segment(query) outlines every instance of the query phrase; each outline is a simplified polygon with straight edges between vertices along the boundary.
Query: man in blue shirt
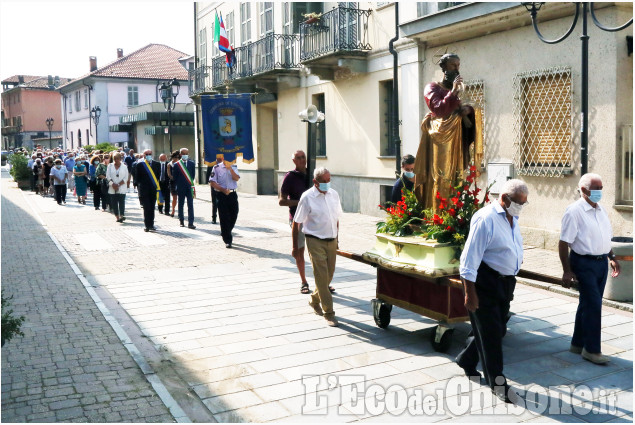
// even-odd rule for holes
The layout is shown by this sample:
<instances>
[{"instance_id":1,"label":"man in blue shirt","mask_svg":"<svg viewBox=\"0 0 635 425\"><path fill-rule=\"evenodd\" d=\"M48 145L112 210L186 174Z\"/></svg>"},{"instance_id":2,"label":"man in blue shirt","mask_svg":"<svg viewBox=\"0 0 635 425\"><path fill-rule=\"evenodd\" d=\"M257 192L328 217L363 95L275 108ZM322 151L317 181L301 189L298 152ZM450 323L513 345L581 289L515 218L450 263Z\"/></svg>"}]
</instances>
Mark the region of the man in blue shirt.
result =
<instances>
[{"instance_id":1,"label":"man in blue shirt","mask_svg":"<svg viewBox=\"0 0 635 425\"><path fill-rule=\"evenodd\" d=\"M515 276L520 269L523 259L523 245L517 218L527 201L528 193L527 185L521 180L514 179L504 183L499 200L474 213L470 225L470 231L460 259L460 275L464 286L465 302L472 326L472 331L468 337L466 346L456 359L457 364L464 369L467 376L480 376L476 368L480 358L486 381L496 396L508 403L514 403L518 396L511 390L503 374L503 360L502 339L506 331L506 321L516 283Z\"/></svg>"},{"instance_id":2,"label":"man in blue shirt","mask_svg":"<svg viewBox=\"0 0 635 425\"><path fill-rule=\"evenodd\" d=\"M74 158L74 153L69 151L67 159L64 160L64 165L65 165L68 172L68 189L72 192L75 188L74 180L73 175L73 170L76 164L76 162Z\"/></svg>"}]
</instances>

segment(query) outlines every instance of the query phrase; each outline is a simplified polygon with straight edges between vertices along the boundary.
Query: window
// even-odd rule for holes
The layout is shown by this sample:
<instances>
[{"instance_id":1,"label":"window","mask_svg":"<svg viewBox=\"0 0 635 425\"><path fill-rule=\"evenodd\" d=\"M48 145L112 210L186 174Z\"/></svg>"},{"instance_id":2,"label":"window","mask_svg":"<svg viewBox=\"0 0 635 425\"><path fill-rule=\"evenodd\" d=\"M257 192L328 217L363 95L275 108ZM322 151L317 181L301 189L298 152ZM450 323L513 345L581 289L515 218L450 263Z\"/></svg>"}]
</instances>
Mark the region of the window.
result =
<instances>
[{"instance_id":1,"label":"window","mask_svg":"<svg viewBox=\"0 0 635 425\"><path fill-rule=\"evenodd\" d=\"M486 138L486 133L487 129L485 125L485 107L483 82L479 80L477 81L468 81L464 82L465 90L461 96L463 101L466 101L474 107L475 113L475 118L483 131L476 133L476 139L474 145L470 149L470 156L474 161L474 165L481 168L485 165L483 161L484 155L484 146Z\"/></svg>"},{"instance_id":2,"label":"window","mask_svg":"<svg viewBox=\"0 0 635 425\"><path fill-rule=\"evenodd\" d=\"M80 111L81 109L81 91L79 90L75 92L75 109L76 111Z\"/></svg>"},{"instance_id":3,"label":"window","mask_svg":"<svg viewBox=\"0 0 635 425\"><path fill-rule=\"evenodd\" d=\"M71 146L71 148L74 148L74 141L73 136L74 134L71 130L70 134Z\"/></svg>"},{"instance_id":4,"label":"window","mask_svg":"<svg viewBox=\"0 0 635 425\"><path fill-rule=\"evenodd\" d=\"M90 145L89 131L87 128L85 132L86 136L86 144Z\"/></svg>"},{"instance_id":5,"label":"window","mask_svg":"<svg viewBox=\"0 0 635 425\"><path fill-rule=\"evenodd\" d=\"M273 33L273 2L261 2L263 3L258 3L259 7L260 23L260 35L262 36L267 35Z\"/></svg>"},{"instance_id":6,"label":"window","mask_svg":"<svg viewBox=\"0 0 635 425\"><path fill-rule=\"evenodd\" d=\"M234 12L232 11L227 14L225 18L225 22L226 30L227 35L230 46L235 46L235 40L236 42L235 35Z\"/></svg>"},{"instance_id":7,"label":"window","mask_svg":"<svg viewBox=\"0 0 635 425\"><path fill-rule=\"evenodd\" d=\"M571 172L572 162L571 142L572 136L572 103L571 72L569 68L559 67L545 70L531 71L516 75L513 82L515 94L513 111L515 144L514 162L519 175L558 177Z\"/></svg>"},{"instance_id":8,"label":"window","mask_svg":"<svg viewBox=\"0 0 635 425\"><path fill-rule=\"evenodd\" d=\"M251 16L250 3L240 3L241 35L241 44L243 45L250 41L251 41Z\"/></svg>"},{"instance_id":9,"label":"window","mask_svg":"<svg viewBox=\"0 0 635 425\"><path fill-rule=\"evenodd\" d=\"M427 13L427 3L425 2L417 2L417 17L422 17L426 15Z\"/></svg>"},{"instance_id":10,"label":"window","mask_svg":"<svg viewBox=\"0 0 635 425\"><path fill-rule=\"evenodd\" d=\"M88 109L89 97L88 88L85 88L84 91L84 109Z\"/></svg>"},{"instance_id":11,"label":"window","mask_svg":"<svg viewBox=\"0 0 635 425\"><path fill-rule=\"evenodd\" d=\"M70 95L67 96L68 102L68 110L69 114L72 114L73 109L72 100L72 96Z\"/></svg>"},{"instance_id":12,"label":"window","mask_svg":"<svg viewBox=\"0 0 635 425\"><path fill-rule=\"evenodd\" d=\"M206 28L203 28L203 29L199 31L199 50L200 66L206 66L207 64L207 53L206 32Z\"/></svg>"},{"instance_id":13,"label":"window","mask_svg":"<svg viewBox=\"0 0 635 425\"><path fill-rule=\"evenodd\" d=\"M82 136L80 128L79 130L78 128L77 133L78 147L81 147L82 145L82 140L81 136Z\"/></svg>"},{"instance_id":14,"label":"window","mask_svg":"<svg viewBox=\"0 0 635 425\"><path fill-rule=\"evenodd\" d=\"M358 15L353 11L358 7L356 2L337 2L340 9L338 26L339 28L339 40L338 40L341 49L356 49L358 37L357 38L358 22Z\"/></svg>"},{"instance_id":15,"label":"window","mask_svg":"<svg viewBox=\"0 0 635 425\"><path fill-rule=\"evenodd\" d=\"M282 3L283 13L283 34L292 34L292 29L291 6L292 2L284 2Z\"/></svg>"},{"instance_id":16,"label":"window","mask_svg":"<svg viewBox=\"0 0 635 425\"><path fill-rule=\"evenodd\" d=\"M390 156L395 155L395 148L392 131L393 99L393 81L390 80L380 82L379 91L380 105L379 103L380 112L379 116L380 130L380 155L385 156Z\"/></svg>"},{"instance_id":17,"label":"window","mask_svg":"<svg viewBox=\"0 0 635 425\"><path fill-rule=\"evenodd\" d=\"M323 122L316 126L315 141L316 141L316 156L326 156L326 118ZM325 97L323 93L315 95L312 96L312 102L317 108L319 112L324 112L326 117L325 104Z\"/></svg>"},{"instance_id":18,"label":"window","mask_svg":"<svg viewBox=\"0 0 635 425\"><path fill-rule=\"evenodd\" d=\"M136 86L128 86L128 106L138 106L139 102L138 97L138 87Z\"/></svg>"}]
</instances>

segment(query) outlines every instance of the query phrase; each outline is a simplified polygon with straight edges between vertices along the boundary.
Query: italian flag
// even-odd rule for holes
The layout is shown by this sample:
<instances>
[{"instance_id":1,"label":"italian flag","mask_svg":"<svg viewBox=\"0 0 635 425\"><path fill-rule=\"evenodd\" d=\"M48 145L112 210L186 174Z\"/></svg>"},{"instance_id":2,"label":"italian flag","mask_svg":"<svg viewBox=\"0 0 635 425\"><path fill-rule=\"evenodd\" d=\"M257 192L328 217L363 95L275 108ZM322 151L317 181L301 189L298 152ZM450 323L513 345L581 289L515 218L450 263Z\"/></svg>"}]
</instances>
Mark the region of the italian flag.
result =
<instances>
[{"instance_id":1,"label":"italian flag","mask_svg":"<svg viewBox=\"0 0 635 425\"><path fill-rule=\"evenodd\" d=\"M219 50L225 53L231 53L231 50L225 27L221 16L219 21L219 16L216 12L215 18L214 31L214 43Z\"/></svg>"}]
</instances>

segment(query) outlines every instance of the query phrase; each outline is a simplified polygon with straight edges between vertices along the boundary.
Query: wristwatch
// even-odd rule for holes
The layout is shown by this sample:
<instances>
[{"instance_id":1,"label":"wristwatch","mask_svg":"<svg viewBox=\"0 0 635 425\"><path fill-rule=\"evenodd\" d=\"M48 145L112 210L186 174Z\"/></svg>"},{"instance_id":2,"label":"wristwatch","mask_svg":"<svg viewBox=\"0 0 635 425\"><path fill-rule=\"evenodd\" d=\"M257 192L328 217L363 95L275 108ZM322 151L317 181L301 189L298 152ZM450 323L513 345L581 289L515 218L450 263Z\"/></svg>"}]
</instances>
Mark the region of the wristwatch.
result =
<instances>
[{"instance_id":1,"label":"wristwatch","mask_svg":"<svg viewBox=\"0 0 635 425\"><path fill-rule=\"evenodd\" d=\"M613 253L609 253L608 256L611 261L612 259L612 261L616 259L616 255Z\"/></svg>"}]
</instances>

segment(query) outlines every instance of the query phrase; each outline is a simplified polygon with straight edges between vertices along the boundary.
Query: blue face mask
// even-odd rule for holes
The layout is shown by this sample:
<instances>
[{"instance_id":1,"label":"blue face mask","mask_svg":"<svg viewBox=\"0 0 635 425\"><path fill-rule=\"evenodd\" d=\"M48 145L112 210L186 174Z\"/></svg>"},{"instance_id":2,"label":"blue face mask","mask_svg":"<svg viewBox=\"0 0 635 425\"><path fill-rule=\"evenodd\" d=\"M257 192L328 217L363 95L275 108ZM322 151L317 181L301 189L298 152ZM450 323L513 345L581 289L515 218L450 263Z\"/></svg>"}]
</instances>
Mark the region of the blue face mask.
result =
<instances>
[{"instance_id":1,"label":"blue face mask","mask_svg":"<svg viewBox=\"0 0 635 425\"><path fill-rule=\"evenodd\" d=\"M415 173L414 172L404 171L403 173L405 177L410 179L414 177L415 175Z\"/></svg>"},{"instance_id":2,"label":"blue face mask","mask_svg":"<svg viewBox=\"0 0 635 425\"><path fill-rule=\"evenodd\" d=\"M590 190L590 196L588 196L589 200L594 203L596 203L600 201L602 197L602 190Z\"/></svg>"},{"instance_id":3,"label":"blue face mask","mask_svg":"<svg viewBox=\"0 0 635 425\"><path fill-rule=\"evenodd\" d=\"M319 183L319 190L323 192L327 192L330 188L330 182L326 183Z\"/></svg>"},{"instance_id":4,"label":"blue face mask","mask_svg":"<svg viewBox=\"0 0 635 425\"><path fill-rule=\"evenodd\" d=\"M152 160L152 155L146 155L145 157L146 161L151 162Z\"/></svg>"},{"instance_id":5,"label":"blue face mask","mask_svg":"<svg viewBox=\"0 0 635 425\"><path fill-rule=\"evenodd\" d=\"M182 155L182 159L183 161L187 161L189 157L189 155L185 154L186 155Z\"/></svg>"}]
</instances>

